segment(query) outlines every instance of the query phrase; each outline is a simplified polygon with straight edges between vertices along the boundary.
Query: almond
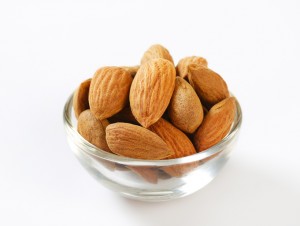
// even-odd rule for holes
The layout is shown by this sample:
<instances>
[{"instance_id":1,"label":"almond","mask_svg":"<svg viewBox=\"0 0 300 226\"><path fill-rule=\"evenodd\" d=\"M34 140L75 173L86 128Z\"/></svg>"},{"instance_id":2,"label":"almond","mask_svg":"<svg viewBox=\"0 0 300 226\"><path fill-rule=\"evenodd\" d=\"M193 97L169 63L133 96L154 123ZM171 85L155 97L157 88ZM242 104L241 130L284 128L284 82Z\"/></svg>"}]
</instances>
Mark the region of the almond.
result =
<instances>
[{"instance_id":1,"label":"almond","mask_svg":"<svg viewBox=\"0 0 300 226\"><path fill-rule=\"evenodd\" d=\"M204 119L201 125L197 131L194 137L194 143L197 151L199 152L207 149L211 147L219 142L226 136L230 129L235 116L236 106L234 97L230 97L220 102L212 107L207 114Z\"/></svg>"},{"instance_id":2,"label":"almond","mask_svg":"<svg viewBox=\"0 0 300 226\"><path fill-rule=\"evenodd\" d=\"M133 78L135 76L140 66L138 65L136 66L122 66L122 68L129 72Z\"/></svg>"},{"instance_id":3,"label":"almond","mask_svg":"<svg viewBox=\"0 0 300 226\"><path fill-rule=\"evenodd\" d=\"M153 124L162 116L166 109L170 101L175 85L176 72L175 71L174 65L167 60L159 58L157 59L151 60L141 66L133 80L130 91L130 104L133 114L139 123L146 128Z\"/></svg>"},{"instance_id":4,"label":"almond","mask_svg":"<svg viewBox=\"0 0 300 226\"><path fill-rule=\"evenodd\" d=\"M157 184L158 179L158 175L157 170L156 168L147 167L143 166L127 166L127 168L131 169L134 173L138 175L150 183L155 184Z\"/></svg>"},{"instance_id":5,"label":"almond","mask_svg":"<svg viewBox=\"0 0 300 226\"><path fill-rule=\"evenodd\" d=\"M169 52L166 48L161 45L157 44L153 45L144 53L144 54L141 60L141 64L143 64L150 60L154 59L161 58L165 59L169 61L173 64L174 64L173 59Z\"/></svg>"},{"instance_id":6,"label":"almond","mask_svg":"<svg viewBox=\"0 0 300 226\"><path fill-rule=\"evenodd\" d=\"M139 126L126 123L114 123L107 126L106 131L106 139L109 147L112 152L118 155L133 158L149 160L155 160L164 159L174 154L174 153L160 137L154 133L144 128Z\"/></svg>"},{"instance_id":7,"label":"almond","mask_svg":"<svg viewBox=\"0 0 300 226\"><path fill-rule=\"evenodd\" d=\"M86 80L80 84L80 85L76 90L73 96L73 107L76 118L78 119L80 113L87 109L89 109L89 104L88 100L89 92L90 87L91 79L88 79Z\"/></svg>"},{"instance_id":8,"label":"almond","mask_svg":"<svg viewBox=\"0 0 300 226\"><path fill-rule=\"evenodd\" d=\"M170 156L168 156L168 159L178 158L194 154L196 153L196 151L192 143L186 135L167 121L161 118L158 122L149 127L149 131L150 130L155 133L164 140L167 145L173 150L174 154Z\"/></svg>"},{"instance_id":9,"label":"almond","mask_svg":"<svg viewBox=\"0 0 300 226\"><path fill-rule=\"evenodd\" d=\"M174 91L168 109L169 116L172 123L174 125L178 128L184 132L189 133L194 133L201 123L203 119L203 110L202 105L199 98L194 90L190 84L181 77L176 77L176 82Z\"/></svg>"},{"instance_id":10,"label":"almond","mask_svg":"<svg viewBox=\"0 0 300 226\"><path fill-rule=\"evenodd\" d=\"M191 57L186 57L180 60L177 65L176 67L177 73L177 75L183 78L186 78L188 75L188 69L189 65L193 63L202 66L207 67L208 64L206 59L201 57L193 56L189 56Z\"/></svg>"},{"instance_id":11,"label":"almond","mask_svg":"<svg viewBox=\"0 0 300 226\"><path fill-rule=\"evenodd\" d=\"M223 79L220 75L210 69L207 68L196 64L190 64L189 67L189 73L188 78L190 83L193 87L203 103L209 106L212 106L226 98L229 97L229 93L226 82Z\"/></svg>"},{"instance_id":12,"label":"almond","mask_svg":"<svg viewBox=\"0 0 300 226\"><path fill-rule=\"evenodd\" d=\"M197 153L192 143L186 135L170 123L165 120L161 118L158 122L157 122L148 128L155 133L163 139L172 151L175 153L167 158L169 159L178 158L187 156ZM163 170L172 176L179 177L185 174L198 165L194 161L193 163L181 164L180 165L164 167Z\"/></svg>"},{"instance_id":13,"label":"almond","mask_svg":"<svg viewBox=\"0 0 300 226\"><path fill-rule=\"evenodd\" d=\"M128 98L129 94L130 86L132 82L132 78L129 72L122 68L116 67L103 67L97 71L92 79L90 87L89 99L90 109L97 119L101 120L110 117L120 111L125 107L128 102Z\"/></svg>"},{"instance_id":14,"label":"almond","mask_svg":"<svg viewBox=\"0 0 300 226\"><path fill-rule=\"evenodd\" d=\"M111 152L107 144L106 139L105 130L109 123L106 119L101 121L95 118L95 117L90 110L84 110L80 115L78 119L77 125L77 129L80 135L89 142L99 148L108 152Z\"/></svg>"}]
</instances>

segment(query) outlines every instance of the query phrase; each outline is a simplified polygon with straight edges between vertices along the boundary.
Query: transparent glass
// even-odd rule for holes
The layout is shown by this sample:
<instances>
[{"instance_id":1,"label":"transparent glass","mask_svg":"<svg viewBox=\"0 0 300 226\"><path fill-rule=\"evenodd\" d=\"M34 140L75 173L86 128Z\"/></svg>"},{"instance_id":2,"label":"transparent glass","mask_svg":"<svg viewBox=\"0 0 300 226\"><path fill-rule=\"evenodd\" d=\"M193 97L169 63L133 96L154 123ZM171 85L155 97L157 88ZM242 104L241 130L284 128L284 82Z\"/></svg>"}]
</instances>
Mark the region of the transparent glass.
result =
<instances>
[{"instance_id":1,"label":"transparent glass","mask_svg":"<svg viewBox=\"0 0 300 226\"><path fill-rule=\"evenodd\" d=\"M165 201L186 196L199 190L213 180L227 161L237 140L242 120L242 114L240 106L237 100L235 118L230 131L224 139L212 147L199 153L189 156L175 159L165 160L142 160L123 157L108 153L96 147L84 139L77 131L77 121L74 115L72 104L73 93L65 103L63 118L68 141L71 148L77 158L84 168L99 182L106 187L128 198L146 201Z\"/></svg>"}]
</instances>

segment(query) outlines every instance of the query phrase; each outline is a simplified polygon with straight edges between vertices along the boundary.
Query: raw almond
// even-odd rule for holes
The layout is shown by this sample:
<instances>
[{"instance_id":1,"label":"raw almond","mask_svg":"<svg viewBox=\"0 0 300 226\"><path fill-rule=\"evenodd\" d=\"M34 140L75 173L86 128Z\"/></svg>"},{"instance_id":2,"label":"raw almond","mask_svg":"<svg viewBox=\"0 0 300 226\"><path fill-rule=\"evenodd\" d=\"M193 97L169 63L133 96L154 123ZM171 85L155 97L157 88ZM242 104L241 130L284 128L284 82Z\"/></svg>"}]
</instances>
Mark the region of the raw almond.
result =
<instances>
[{"instance_id":1,"label":"raw almond","mask_svg":"<svg viewBox=\"0 0 300 226\"><path fill-rule=\"evenodd\" d=\"M173 91L174 91L176 74L174 66L170 61L160 58L151 60L141 66L133 80L130 91L130 104L133 114L139 123L146 128L153 124L162 116L169 104Z\"/></svg>"},{"instance_id":2,"label":"raw almond","mask_svg":"<svg viewBox=\"0 0 300 226\"><path fill-rule=\"evenodd\" d=\"M163 139L172 151L174 151L174 154L168 157L168 159L179 158L191 155L197 153L192 143L186 135L170 123L165 120L161 118L158 122L157 122L148 128L155 133ZM164 167L163 170L172 176L179 177L183 175L189 171L197 166L197 163L193 162L194 163L180 164L180 165Z\"/></svg>"},{"instance_id":3,"label":"raw almond","mask_svg":"<svg viewBox=\"0 0 300 226\"><path fill-rule=\"evenodd\" d=\"M78 119L80 113L87 109L89 109L89 104L88 100L90 84L91 83L91 79L88 79L86 80L80 84L80 85L76 90L73 97L73 107L76 118Z\"/></svg>"},{"instance_id":4,"label":"raw almond","mask_svg":"<svg viewBox=\"0 0 300 226\"><path fill-rule=\"evenodd\" d=\"M193 56L189 56L191 57L186 57L180 60L177 65L176 67L177 73L177 75L183 78L186 78L188 75L188 69L189 65L193 63L202 66L207 67L208 64L206 59L201 57Z\"/></svg>"},{"instance_id":5,"label":"raw almond","mask_svg":"<svg viewBox=\"0 0 300 226\"><path fill-rule=\"evenodd\" d=\"M106 131L106 139L109 147L112 152L118 155L133 158L149 160L155 160L164 159L174 154L174 153L168 146L159 136L152 132L144 128L139 126L126 123L114 123L107 126Z\"/></svg>"},{"instance_id":6,"label":"raw almond","mask_svg":"<svg viewBox=\"0 0 300 226\"><path fill-rule=\"evenodd\" d=\"M132 78L129 72L122 68L118 67L103 67L97 71L92 79L90 87L89 100L90 108L95 117L100 120L108 118L122 110L128 102L128 98L129 94L130 86L132 82Z\"/></svg>"},{"instance_id":7,"label":"raw almond","mask_svg":"<svg viewBox=\"0 0 300 226\"><path fill-rule=\"evenodd\" d=\"M199 98L194 90L190 84L181 77L176 77L176 82L175 87L168 109L169 116L173 124L178 128L184 132L189 133L194 133L201 123L203 119L203 112L202 105Z\"/></svg>"},{"instance_id":8,"label":"raw almond","mask_svg":"<svg viewBox=\"0 0 300 226\"><path fill-rule=\"evenodd\" d=\"M209 106L209 107L212 106L226 98L229 97L229 93L226 82L223 79L220 75L208 68L194 64L190 64L189 67L189 73L188 78L190 83L193 87L203 103Z\"/></svg>"},{"instance_id":9,"label":"raw almond","mask_svg":"<svg viewBox=\"0 0 300 226\"><path fill-rule=\"evenodd\" d=\"M174 154L168 157L168 159L178 158L194 154L196 153L196 151L192 143L186 135L167 121L161 118L158 122L149 127L149 131L150 130L155 133L164 140L169 147L173 150Z\"/></svg>"},{"instance_id":10,"label":"raw almond","mask_svg":"<svg viewBox=\"0 0 300 226\"><path fill-rule=\"evenodd\" d=\"M127 166L127 168L131 169L134 173L138 175L150 183L155 184L157 184L158 179L158 175L157 170L156 168L147 167L143 166Z\"/></svg>"},{"instance_id":11,"label":"raw almond","mask_svg":"<svg viewBox=\"0 0 300 226\"><path fill-rule=\"evenodd\" d=\"M135 76L140 66L138 65L136 66L122 66L122 68L129 72L133 78Z\"/></svg>"},{"instance_id":12,"label":"raw almond","mask_svg":"<svg viewBox=\"0 0 300 226\"><path fill-rule=\"evenodd\" d=\"M197 151L199 152L207 149L218 143L220 141L226 136L230 129L235 116L236 109L235 98L231 97L224 100L213 106L205 117L201 125L197 131L194 137L194 143Z\"/></svg>"},{"instance_id":13,"label":"raw almond","mask_svg":"<svg viewBox=\"0 0 300 226\"><path fill-rule=\"evenodd\" d=\"M106 139L105 130L109 123L107 120L101 120L101 121L95 118L91 111L89 109L84 111L83 111L80 115L78 119L77 128L78 131L81 135L84 138L89 142L99 148L108 152L111 152L107 144Z\"/></svg>"},{"instance_id":14,"label":"raw almond","mask_svg":"<svg viewBox=\"0 0 300 226\"><path fill-rule=\"evenodd\" d=\"M161 58L168 60L173 64L174 64L173 59L169 52L166 48L161 45L157 44L153 45L144 53L144 54L141 60L141 64L143 64L150 60L154 59Z\"/></svg>"}]
</instances>

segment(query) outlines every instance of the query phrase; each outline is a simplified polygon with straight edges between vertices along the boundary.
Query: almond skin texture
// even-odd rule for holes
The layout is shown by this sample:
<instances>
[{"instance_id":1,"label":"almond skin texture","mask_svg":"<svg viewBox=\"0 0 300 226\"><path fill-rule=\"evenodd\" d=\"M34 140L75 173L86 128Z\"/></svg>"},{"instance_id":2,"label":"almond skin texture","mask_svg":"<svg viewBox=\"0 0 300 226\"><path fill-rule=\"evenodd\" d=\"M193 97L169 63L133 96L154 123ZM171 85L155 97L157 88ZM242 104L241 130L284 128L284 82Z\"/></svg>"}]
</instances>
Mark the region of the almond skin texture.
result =
<instances>
[{"instance_id":1,"label":"almond skin texture","mask_svg":"<svg viewBox=\"0 0 300 226\"><path fill-rule=\"evenodd\" d=\"M175 153L167 158L170 159L179 158L191 155L197 153L192 143L186 135L167 121L161 118L158 122L148 128L155 133L163 139L170 148ZM180 165L164 167L163 170L172 176L179 177L183 175L191 170L197 166L197 163L189 163L187 164L180 164Z\"/></svg>"},{"instance_id":2,"label":"almond skin texture","mask_svg":"<svg viewBox=\"0 0 300 226\"><path fill-rule=\"evenodd\" d=\"M129 72L133 78L135 76L140 66L138 65L136 66L122 66L122 68Z\"/></svg>"},{"instance_id":3,"label":"almond skin texture","mask_svg":"<svg viewBox=\"0 0 300 226\"><path fill-rule=\"evenodd\" d=\"M106 131L106 139L109 147L112 152L118 155L133 158L149 160L155 160L164 159L174 154L174 153L160 137L154 133L144 128L139 126L126 123L114 123L107 126Z\"/></svg>"},{"instance_id":4,"label":"almond skin texture","mask_svg":"<svg viewBox=\"0 0 300 226\"><path fill-rule=\"evenodd\" d=\"M153 45L144 53L144 54L141 60L141 64L143 64L150 60L154 59L161 58L165 59L169 61L173 64L174 64L173 59L169 52L166 48L161 45L157 44Z\"/></svg>"},{"instance_id":5,"label":"almond skin texture","mask_svg":"<svg viewBox=\"0 0 300 226\"><path fill-rule=\"evenodd\" d=\"M186 78L188 75L188 69L189 65L193 63L202 66L207 67L208 64L206 59L201 57L193 56L189 56L191 57L186 57L180 60L177 65L176 67L177 75L183 78Z\"/></svg>"},{"instance_id":6,"label":"almond skin texture","mask_svg":"<svg viewBox=\"0 0 300 226\"><path fill-rule=\"evenodd\" d=\"M221 101L224 99L229 97L229 93L226 82L223 79L220 75L210 69L207 68L196 64L190 64L189 67L189 73L188 78L190 83L193 87L200 98L201 100L205 105L212 106Z\"/></svg>"},{"instance_id":7,"label":"almond skin texture","mask_svg":"<svg viewBox=\"0 0 300 226\"><path fill-rule=\"evenodd\" d=\"M95 118L91 111L89 110L84 110L80 115L78 119L77 125L77 129L80 135L89 142L99 148L108 152L111 152L107 144L105 130L109 123L106 119L101 121Z\"/></svg>"},{"instance_id":8,"label":"almond skin texture","mask_svg":"<svg viewBox=\"0 0 300 226\"><path fill-rule=\"evenodd\" d=\"M197 131L194 137L194 143L197 151L199 152L207 149L211 147L219 142L226 136L230 129L235 116L236 109L236 105L234 97L230 97L220 102L212 107L207 114L204 119L201 125Z\"/></svg>"},{"instance_id":9,"label":"almond skin texture","mask_svg":"<svg viewBox=\"0 0 300 226\"><path fill-rule=\"evenodd\" d=\"M164 140L169 147L173 150L174 154L168 157L168 159L178 158L194 154L196 153L196 151L192 143L186 135L167 121L161 118L158 122L149 127L149 131L150 130L155 133Z\"/></svg>"},{"instance_id":10,"label":"almond skin texture","mask_svg":"<svg viewBox=\"0 0 300 226\"><path fill-rule=\"evenodd\" d=\"M89 98L90 109L97 119L102 120L112 116L120 111L125 107L128 102L128 98L129 94L130 86L132 82L132 77L129 72L122 68L116 67L103 67L97 71L92 79L90 87Z\"/></svg>"},{"instance_id":11,"label":"almond skin texture","mask_svg":"<svg viewBox=\"0 0 300 226\"><path fill-rule=\"evenodd\" d=\"M202 105L199 98L191 85L181 77L176 77L176 82L174 91L168 109L169 116L172 123L174 125L178 128L184 132L189 133L194 133L201 123L203 119L203 110Z\"/></svg>"},{"instance_id":12,"label":"almond skin texture","mask_svg":"<svg viewBox=\"0 0 300 226\"><path fill-rule=\"evenodd\" d=\"M78 119L79 116L82 111L89 109L89 104L88 99L90 86L91 80L92 79L88 79L86 80L80 84L80 85L76 90L73 97L73 107L76 118Z\"/></svg>"},{"instance_id":13,"label":"almond skin texture","mask_svg":"<svg viewBox=\"0 0 300 226\"><path fill-rule=\"evenodd\" d=\"M174 66L170 61L160 58L158 59L151 60L141 66L133 80L130 91L130 103L131 109L133 114L137 120L143 127L147 128L153 124L160 119L167 108L173 93L175 86L176 72Z\"/></svg>"}]
</instances>

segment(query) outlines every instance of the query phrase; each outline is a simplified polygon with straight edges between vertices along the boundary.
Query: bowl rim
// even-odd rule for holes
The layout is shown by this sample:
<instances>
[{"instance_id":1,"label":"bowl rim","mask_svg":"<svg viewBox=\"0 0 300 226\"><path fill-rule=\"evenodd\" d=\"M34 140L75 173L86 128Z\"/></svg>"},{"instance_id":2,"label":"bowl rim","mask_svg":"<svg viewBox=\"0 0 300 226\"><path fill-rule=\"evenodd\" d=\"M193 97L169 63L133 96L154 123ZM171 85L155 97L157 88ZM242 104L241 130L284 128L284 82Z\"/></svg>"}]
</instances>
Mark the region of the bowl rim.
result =
<instances>
[{"instance_id":1,"label":"bowl rim","mask_svg":"<svg viewBox=\"0 0 300 226\"><path fill-rule=\"evenodd\" d=\"M86 140L79 134L72 121L72 118L74 118L73 109L73 99L74 91L69 97L64 105L63 116L64 127L66 131L68 136L71 136L73 142L82 150L95 157L97 157L108 161L126 165L139 166L167 166L199 161L214 155L222 151L226 146L238 133L240 129L242 122L242 112L241 107L236 97L230 92L230 96L235 97L236 103L236 112L234 121L228 134L219 142L213 146L205 150L192 155L174 159L158 160L149 160L137 159L116 155L105 151L97 147L90 143Z\"/></svg>"}]
</instances>

